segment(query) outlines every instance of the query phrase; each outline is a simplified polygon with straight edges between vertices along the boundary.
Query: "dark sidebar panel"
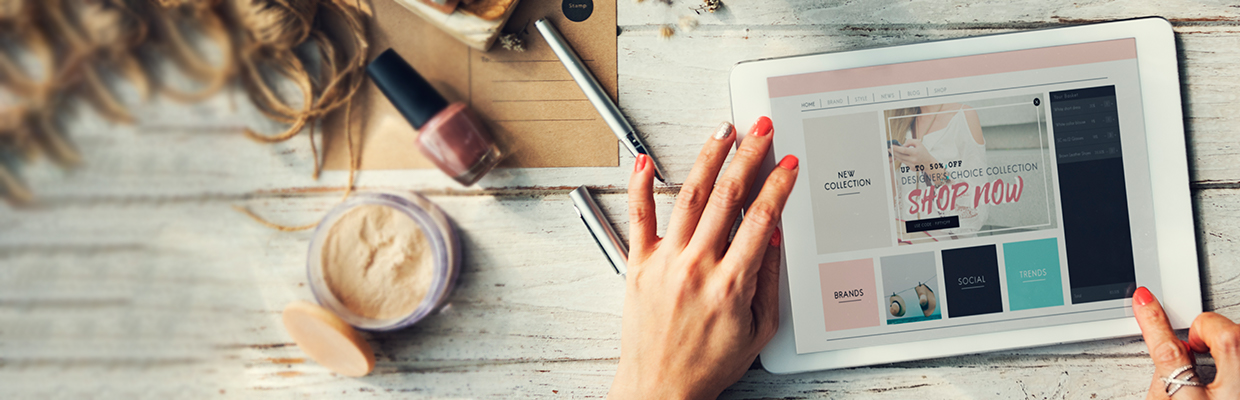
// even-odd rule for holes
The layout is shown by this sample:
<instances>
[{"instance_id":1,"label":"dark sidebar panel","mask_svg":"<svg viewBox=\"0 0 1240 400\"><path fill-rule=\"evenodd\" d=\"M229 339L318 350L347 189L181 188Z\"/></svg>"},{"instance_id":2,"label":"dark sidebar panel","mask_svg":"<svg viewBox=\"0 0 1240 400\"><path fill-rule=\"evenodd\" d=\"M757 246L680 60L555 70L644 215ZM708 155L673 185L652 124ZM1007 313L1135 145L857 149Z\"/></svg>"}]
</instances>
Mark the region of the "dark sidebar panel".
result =
<instances>
[{"instance_id":1,"label":"dark sidebar panel","mask_svg":"<svg viewBox=\"0 0 1240 400\"><path fill-rule=\"evenodd\" d=\"M1121 149L1117 108L1114 85L1049 93L1054 132L1068 270L1073 304L1129 298L1135 289L1134 257Z\"/></svg>"}]
</instances>

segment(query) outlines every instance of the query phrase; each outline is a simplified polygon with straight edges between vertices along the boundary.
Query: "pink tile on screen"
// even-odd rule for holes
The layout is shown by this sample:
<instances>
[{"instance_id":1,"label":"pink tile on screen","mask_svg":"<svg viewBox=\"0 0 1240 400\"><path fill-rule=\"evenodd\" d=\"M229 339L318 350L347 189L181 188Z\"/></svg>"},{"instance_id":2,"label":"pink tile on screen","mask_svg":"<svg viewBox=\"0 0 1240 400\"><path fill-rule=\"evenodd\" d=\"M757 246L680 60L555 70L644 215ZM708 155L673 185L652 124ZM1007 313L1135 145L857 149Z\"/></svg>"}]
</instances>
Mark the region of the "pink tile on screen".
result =
<instances>
[{"instance_id":1,"label":"pink tile on screen","mask_svg":"<svg viewBox=\"0 0 1240 400\"><path fill-rule=\"evenodd\" d=\"M833 331L878 326L880 322L878 308L873 258L838 262L819 264L823 299L825 327L827 331Z\"/></svg>"}]
</instances>

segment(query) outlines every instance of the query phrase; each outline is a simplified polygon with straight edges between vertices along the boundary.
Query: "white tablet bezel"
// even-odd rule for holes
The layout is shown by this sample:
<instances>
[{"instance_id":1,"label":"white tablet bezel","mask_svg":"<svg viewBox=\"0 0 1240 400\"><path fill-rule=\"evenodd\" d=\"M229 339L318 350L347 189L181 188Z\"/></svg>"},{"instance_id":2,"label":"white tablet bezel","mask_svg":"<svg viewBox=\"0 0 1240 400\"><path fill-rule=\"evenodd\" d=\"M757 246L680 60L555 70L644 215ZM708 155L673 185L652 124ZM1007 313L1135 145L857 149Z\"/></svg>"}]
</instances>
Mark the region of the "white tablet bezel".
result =
<instances>
[{"instance_id":1,"label":"white tablet bezel","mask_svg":"<svg viewBox=\"0 0 1240 400\"><path fill-rule=\"evenodd\" d=\"M805 73L899 63L1128 38L1136 39L1138 69L1147 139L1151 187L1160 188L1153 192L1152 202L1162 293L1157 293L1175 329L1187 328L1202 308L1194 226L1188 183L1188 169L1174 36L1169 23L1160 17L949 40L900 46L742 62L733 68L729 79L734 122L752 121L771 112L766 78ZM1141 333L1134 319L1125 318L1033 328L905 343L802 354L797 354L793 334L786 265L783 265L780 286L780 329L760 355L764 368L773 373L788 373L858 366L1124 336ZM762 177L774 166L774 156L767 158Z\"/></svg>"}]
</instances>

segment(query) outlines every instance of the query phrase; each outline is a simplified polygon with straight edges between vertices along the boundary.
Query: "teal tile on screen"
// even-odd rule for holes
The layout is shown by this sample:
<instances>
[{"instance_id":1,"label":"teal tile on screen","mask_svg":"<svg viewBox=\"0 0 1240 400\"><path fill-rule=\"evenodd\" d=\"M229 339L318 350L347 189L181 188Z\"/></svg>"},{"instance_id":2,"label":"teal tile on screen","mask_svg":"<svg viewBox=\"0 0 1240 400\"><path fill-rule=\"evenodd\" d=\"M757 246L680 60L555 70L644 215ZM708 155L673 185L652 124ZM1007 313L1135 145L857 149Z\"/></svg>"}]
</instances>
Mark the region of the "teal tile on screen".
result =
<instances>
[{"instance_id":1,"label":"teal tile on screen","mask_svg":"<svg viewBox=\"0 0 1240 400\"><path fill-rule=\"evenodd\" d=\"M1012 311L1063 305L1063 298L1059 252L1056 238L1044 239L1003 244L1009 304Z\"/></svg>"}]
</instances>

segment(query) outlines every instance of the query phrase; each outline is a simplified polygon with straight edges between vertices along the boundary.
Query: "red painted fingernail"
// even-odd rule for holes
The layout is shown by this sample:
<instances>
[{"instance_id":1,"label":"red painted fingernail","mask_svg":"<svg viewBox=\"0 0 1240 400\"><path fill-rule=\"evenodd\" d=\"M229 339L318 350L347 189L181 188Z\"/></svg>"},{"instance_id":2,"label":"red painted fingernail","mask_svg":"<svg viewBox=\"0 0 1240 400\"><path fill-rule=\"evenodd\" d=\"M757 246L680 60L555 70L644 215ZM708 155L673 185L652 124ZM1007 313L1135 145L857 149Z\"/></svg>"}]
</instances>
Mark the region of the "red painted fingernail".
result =
<instances>
[{"instance_id":1,"label":"red painted fingernail","mask_svg":"<svg viewBox=\"0 0 1240 400\"><path fill-rule=\"evenodd\" d=\"M1191 352L1193 351L1191 346L1188 341L1181 340L1182 344L1183 342L1184 348L1188 351L1186 352Z\"/></svg>"},{"instance_id":2,"label":"red painted fingernail","mask_svg":"<svg viewBox=\"0 0 1240 400\"><path fill-rule=\"evenodd\" d=\"M782 168L789 170L793 170L797 168L799 164L799 159L793 155L787 155L777 164Z\"/></svg>"},{"instance_id":3,"label":"red painted fingernail","mask_svg":"<svg viewBox=\"0 0 1240 400\"><path fill-rule=\"evenodd\" d=\"M779 247L782 242L781 230L777 227L772 234L769 243L770 247Z\"/></svg>"},{"instance_id":4,"label":"red painted fingernail","mask_svg":"<svg viewBox=\"0 0 1240 400\"><path fill-rule=\"evenodd\" d=\"M765 136L772 132L772 124L771 120L767 117L764 116L759 118L752 128L750 134L756 136Z\"/></svg>"},{"instance_id":5,"label":"red painted fingernail","mask_svg":"<svg viewBox=\"0 0 1240 400\"><path fill-rule=\"evenodd\" d=\"M1135 304L1139 306L1143 306L1150 303L1154 300L1153 296L1146 287L1139 287L1134 293L1132 298Z\"/></svg>"},{"instance_id":6,"label":"red painted fingernail","mask_svg":"<svg viewBox=\"0 0 1240 400\"><path fill-rule=\"evenodd\" d=\"M643 154L639 154L635 161L634 172L638 172L642 171L647 162L648 155Z\"/></svg>"}]
</instances>

